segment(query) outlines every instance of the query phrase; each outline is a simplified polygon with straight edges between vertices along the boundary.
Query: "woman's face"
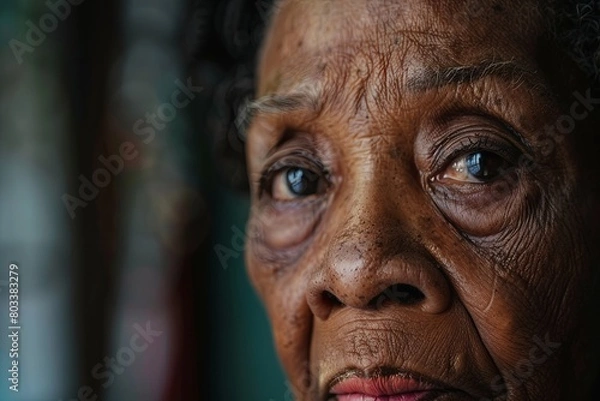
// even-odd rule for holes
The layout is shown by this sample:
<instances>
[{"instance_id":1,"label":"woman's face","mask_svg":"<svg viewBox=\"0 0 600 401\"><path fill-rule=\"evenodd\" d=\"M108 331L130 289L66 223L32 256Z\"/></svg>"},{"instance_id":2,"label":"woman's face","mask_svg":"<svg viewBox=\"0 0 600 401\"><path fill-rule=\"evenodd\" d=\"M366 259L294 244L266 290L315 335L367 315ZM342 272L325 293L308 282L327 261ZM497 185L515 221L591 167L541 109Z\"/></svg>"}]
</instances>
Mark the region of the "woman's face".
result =
<instances>
[{"instance_id":1,"label":"woman's face","mask_svg":"<svg viewBox=\"0 0 600 401\"><path fill-rule=\"evenodd\" d=\"M589 129L592 112L600 103L585 88L566 81L563 70L549 57L556 54L540 39L542 21L529 2L488 1L284 0L267 36L260 66L258 96L247 142L252 202L246 258L249 274L265 304L272 324L277 349L298 400L532 400L581 399L586 390L583 375L587 342L581 331L591 278L587 223L597 220L589 205L577 136Z\"/></svg>"}]
</instances>

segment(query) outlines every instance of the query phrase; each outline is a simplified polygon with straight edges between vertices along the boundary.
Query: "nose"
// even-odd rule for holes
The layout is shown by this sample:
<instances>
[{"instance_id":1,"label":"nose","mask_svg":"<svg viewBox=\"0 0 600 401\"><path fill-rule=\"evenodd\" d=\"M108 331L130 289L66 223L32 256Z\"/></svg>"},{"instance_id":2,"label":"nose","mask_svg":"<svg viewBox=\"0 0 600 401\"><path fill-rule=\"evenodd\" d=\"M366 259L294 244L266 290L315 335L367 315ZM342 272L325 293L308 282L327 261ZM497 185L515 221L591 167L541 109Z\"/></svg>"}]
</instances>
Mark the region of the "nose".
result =
<instances>
[{"instance_id":1,"label":"nose","mask_svg":"<svg viewBox=\"0 0 600 401\"><path fill-rule=\"evenodd\" d=\"M408 308L416 308L424 313L437 314L444 312L449 306L451 301L450 287L447 279L433 257L399 221L379 213L379 219L371 213L369 217L358 213L343 224L341 230L333 234L322 263L311 275L307 292L307 301L314 315L324 320L335 310L341 308L380 309L390 304Z\"/></svg>"}]
</instances>

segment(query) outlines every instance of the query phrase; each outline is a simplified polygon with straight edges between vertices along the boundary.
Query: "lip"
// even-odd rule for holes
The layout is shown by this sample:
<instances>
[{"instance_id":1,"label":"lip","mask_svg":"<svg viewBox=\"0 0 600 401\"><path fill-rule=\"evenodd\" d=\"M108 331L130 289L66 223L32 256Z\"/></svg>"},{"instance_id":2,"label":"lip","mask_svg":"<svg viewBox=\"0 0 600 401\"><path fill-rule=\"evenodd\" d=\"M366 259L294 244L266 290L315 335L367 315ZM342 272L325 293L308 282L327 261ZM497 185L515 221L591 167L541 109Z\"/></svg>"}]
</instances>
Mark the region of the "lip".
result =
<instances>
[{"instance_id":1,"label":"lip","mask_svg":"<svg viewBox=\"0 0 600 401\"><path fill-rule=\"evenodd\" d=\"M441 393L457 391L448 386L409 372L405 372L392 368L382 368L376 373L370 375L360 371L354 370L347 371L337 376L330 382L328 400L333 399L339 401L383 400L388 401L421 401L430 400Z\"/></svg>"}]
</instances>

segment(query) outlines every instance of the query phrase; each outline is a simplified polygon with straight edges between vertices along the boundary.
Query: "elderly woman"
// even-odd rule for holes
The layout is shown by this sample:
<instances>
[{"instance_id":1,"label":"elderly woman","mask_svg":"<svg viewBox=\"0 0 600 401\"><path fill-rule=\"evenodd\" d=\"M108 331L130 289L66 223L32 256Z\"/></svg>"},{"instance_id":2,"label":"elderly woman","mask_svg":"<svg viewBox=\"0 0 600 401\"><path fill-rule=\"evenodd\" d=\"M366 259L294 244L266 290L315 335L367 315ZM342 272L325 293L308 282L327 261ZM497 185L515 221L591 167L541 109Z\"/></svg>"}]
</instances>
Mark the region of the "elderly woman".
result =
<instances>
[{"instance_id":1,"label":"elderly woman","mask_svg":"<svg viewBox=\"0 0 600 401\"><path fill-rule=\"evenodd\" d=\"M298 401L535 400L592 400L597 373L597 333L592 312L598 290L600 206L598 202L600 169L595 147L600 111L598 87L598 2L571 5L563 2L492 0L283 0L276 5L260 57L256 100L251 106L253 116L247 132L247 152L252 201L246 259L249 274L268 311L278 352Z\"/></svg>"}]
</instances>

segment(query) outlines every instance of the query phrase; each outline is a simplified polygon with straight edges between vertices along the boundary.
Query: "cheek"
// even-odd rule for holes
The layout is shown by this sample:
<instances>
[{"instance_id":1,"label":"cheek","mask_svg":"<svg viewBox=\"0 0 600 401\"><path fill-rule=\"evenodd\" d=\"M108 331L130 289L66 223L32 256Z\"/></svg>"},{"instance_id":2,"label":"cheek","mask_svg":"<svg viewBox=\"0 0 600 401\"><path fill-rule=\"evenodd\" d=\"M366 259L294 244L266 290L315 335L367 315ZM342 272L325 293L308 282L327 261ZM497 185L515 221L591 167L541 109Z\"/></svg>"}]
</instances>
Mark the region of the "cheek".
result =
<instances>
[{"instance_id":1,"label":"cheek","mask_svg":"<svg viewBox=\"0 0 600 401\"><path fill-rule=\"evenodd\" d=\"M565 353L566 340L569 336L569 322L552 317L551 322L546 321L549 311L543 307L518 284L499 278L492 284L490 297L482 309L470 312L485 347L499 370L499 375L491 380L491 388L497 395L507 393L511 395L508 399L532 399L522 397L526 394L533 394L536 399L551 400L550 394L558 392L557 380L548 380L549 377L560 377L559 370L562 366L571 365L568 361L560 360Z\"/></svg>"},{"instance_id":2,"label":"cheek","mask_svg":"<svg viewBox=\"0 0 600 401\"><path fill-rule=\"evenodd\" d=\"M501 373L490 386L499 393L508 388L513 399L531 399L528 395L548 391L536 399L550 400L558 381L547 378L573 373L560 371L566 366L573 366L572 340L577 334L581 320L579 313L585 286L589 262L584 255L582 231L577 222L574 202L565 201L557 193L540 197L535 204L527 204L500 233L489 237L465 240L453 235L446 235L448 227L432 220L428 238L432 254L436 255L444 266L458 298L468 313L486 349ZM559 203L550 199L562 199Z\"/></svg>"},{"instance_id":3,"label":"cheek","mask_svg":"<svg viewBox=\"0 0 600 401\"><path fill-rule=\"evenodd\" d=\"M294 392L299 399L305 399L304 395L309 394L311 382L309 359L309 353L313 320L312 314L305 301L305 293L298 290L288 290L295 287L284 286L273 291L266 298L269 304L268 311L273 327L274 341L278 355L290 381Z\"/></svg>"},{"instance_id":4,"label":"cheek","mask_svg":"<svg viewBox=\"0 0 600 401\"><path fill-rule=\"evenodd\" d=\"M298 399L306 399L298 395L306 394L309 390L310 381L308 353L312 328L312 314L306 302L306 275L299 267L286 265L281 267L281 262L276 259L265 259L257 256L254 242L250 242L247 247L246 254L246 263L249 275L265 306L271 325L276 350L291 385L291 389Z\"/></svg>"},{"instance_id":5,"label":"cheek","mask_svg":"<svg viewBox=\"0 0 600 401\"><path fill-rule=\"evenodd\" d=\"M579 314L586 279L585 272L584 250L579 246L580 240L577 228L570 224L569 213L565 212L557 216L542 217L538 214L531 214L529 219L523 218L519 230L507 238L498 238L480 246L487 251L493 252L495 261L489 268L494 269L493 281L488 281L489 295L483 303L458 286L459 293L463 296L484 343L501 372L509 391L517 394L545 383L548 392L552 391L553 382L546 380L552 375L556 377L563 366L573 366L573 361L563 358L573 358L571 344L581 322ZM492 241L495 245L493 251L489 248Z\"/></svg>"}]
</instances>

